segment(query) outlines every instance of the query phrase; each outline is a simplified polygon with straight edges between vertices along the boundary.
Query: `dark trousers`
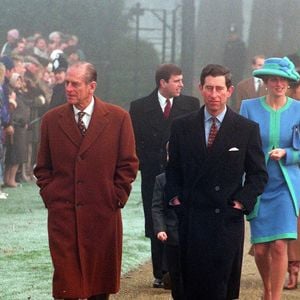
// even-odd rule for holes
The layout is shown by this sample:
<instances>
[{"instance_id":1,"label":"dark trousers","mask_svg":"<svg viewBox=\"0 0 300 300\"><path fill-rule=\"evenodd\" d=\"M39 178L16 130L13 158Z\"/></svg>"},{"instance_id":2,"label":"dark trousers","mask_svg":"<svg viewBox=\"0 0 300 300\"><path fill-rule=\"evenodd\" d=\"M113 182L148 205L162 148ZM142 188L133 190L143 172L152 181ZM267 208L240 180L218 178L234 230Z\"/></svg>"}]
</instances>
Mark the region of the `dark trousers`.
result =
<instances>
[{"instance_id":1,"label":"dark trousers","mask_svg":"<svg viewBox=\"0 0 300 300\"><path fill-rule=\"evenodd\" d=\"M165 253L165 245L155 237L154 237L150 239L151 241L151 253L153 272L153 276L158 279L162 279L164 274L167 272L167 263Z\"/></svg>"},{"instance_id":2,"label":"dark trousers","mask_svg":"<svg viewBox=\"0 0 300 300\"><path fill-rule=\"evenodd\" d=\"M141 171L142 179L142 185L141 185L143 205L145 220L145 236L150 238L151 244L151 254L153 270L153 276L158 279L162 279L163 274L167 272L167 264L166 259L164 253L164 244L158 240L153 231L152 212L152 204L153 190L156 176L160 172L145 172Z\"/></svg>"},{"instance_id":3,"label":"dark trousers","mask_svg":"<svg viewBox=\"0 0 300 300\"><path fill-rule=\"evenodd\" d=\"M96 295L88 298L88 300L108 300L109 298L109 294L99 294L101 295Z\"/></svg>"},{"instance_id":4,"label":"dark trousers","mask_svg":"<svg viewBox=\"0 0 300 300\"><path fill-rule=\"evenodd\" d=\"M165 251L168 265L168 269L171 281L171 290L172 296L174 300L183 300L184 298L183 280L182 277L180 257L180 246L174 245L170 245L166 244L165 247Z\"/></svg>"}]
</instances>

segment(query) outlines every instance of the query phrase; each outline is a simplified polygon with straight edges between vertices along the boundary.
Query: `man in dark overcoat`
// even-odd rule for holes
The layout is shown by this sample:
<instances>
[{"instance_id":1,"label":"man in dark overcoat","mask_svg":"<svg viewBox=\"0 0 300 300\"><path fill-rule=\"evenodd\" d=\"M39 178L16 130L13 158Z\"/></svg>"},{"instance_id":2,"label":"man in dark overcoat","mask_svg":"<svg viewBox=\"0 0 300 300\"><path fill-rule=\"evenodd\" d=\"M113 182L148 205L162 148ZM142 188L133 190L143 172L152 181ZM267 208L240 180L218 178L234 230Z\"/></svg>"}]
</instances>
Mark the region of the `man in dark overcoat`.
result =
<instances>
[{"instance_id":1,"label":"man in dark overcoat","mask_svg":"<svg viewBox=\"0 0 300 300\"><path fill-rule=\"evenodd\" d=\"M166 143L169 139L170 125L175 118L199 109L200 105L198 99L193 97L182 95L181 92L183 88L183 77L181 69L177 66L173 64L163 64L157 69L155 77L156 83L156 89L149 95L143 98L131 102L130 109L130 113L133 124L136 142L136 148L138 157L140 162L142 198L145 218L145 236L151 239L151 250L154 280L154 287L162 287L161 280L163 276L163 264L162 260L163 252L163 245L155 236L153 232L152 213L152 202L153 190L156 176L165 170L166 160Z\"/></svg>"},{"instance_id":2,"label":"man in dark overcoat","mask_svg":"<svg viewBox=\"0 0 300 300\"><path fill-rule=\"evenodd\" d=\"M120 287L121 258L122 254L122 231L121 208L125 205L138 169L138 161L135 151L134 135L129 114L119 107L104 102L93 95L96 88L97 72L92 64L84 62L79 62L69 67L66 74L66 83L67 103L52 109L43 116L41 127L41 140L36 167L34 171L43 201L48 209L48 223L49 245L54 269L53 282L53 295L55 299L74 299L103 300L109 298L109 294L118 292Z\"/></svg>"},{"instance_id":3,"label":"man in dark overcoat","mask_svg":"<svg viewBox=\"0 0 300 300\"><path fill-rule=\"evenodd\" d=\"M231 83L231 75L228 69L219 65L208 65L202 71L199 88L205 104L199 111L173 121L169 145L169 161L166 171L166 201L177 213L180 221L179 230L185 299L190 300L207 299L222 300L237 299L239 294L244 234L244 214L248 214L253 210L257 197L262 193L268 177L265 166L264 155L262 151L258 124L241 117L230 109L226 104L233 91Z\"/></svg>"}]
</instances>

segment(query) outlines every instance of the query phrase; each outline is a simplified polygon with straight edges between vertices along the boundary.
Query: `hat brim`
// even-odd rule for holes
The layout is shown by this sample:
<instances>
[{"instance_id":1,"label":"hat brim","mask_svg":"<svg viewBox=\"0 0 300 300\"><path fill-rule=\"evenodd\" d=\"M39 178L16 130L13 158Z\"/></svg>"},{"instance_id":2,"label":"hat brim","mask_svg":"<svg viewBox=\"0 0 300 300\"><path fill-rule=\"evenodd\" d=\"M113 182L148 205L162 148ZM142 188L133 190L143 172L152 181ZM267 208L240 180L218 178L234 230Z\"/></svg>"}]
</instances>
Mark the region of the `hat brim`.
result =
<instances>
[{"instance_id":1,"label":"hat brim","mask_svg":"<svg viewBox=\"0 0 300 300\"><path fill-rule=\"evenodd\" d=\"M277 76L285 78L289 80L290 81L294 81L294 82L298 81L298 78L294 77L295 76L290 76L284 72L280 70L276 70L272 69L273 70L263 69L253 70L253 76L256 77L263 79L264 77L269 76Z\"/></svg>"}]
</instances>

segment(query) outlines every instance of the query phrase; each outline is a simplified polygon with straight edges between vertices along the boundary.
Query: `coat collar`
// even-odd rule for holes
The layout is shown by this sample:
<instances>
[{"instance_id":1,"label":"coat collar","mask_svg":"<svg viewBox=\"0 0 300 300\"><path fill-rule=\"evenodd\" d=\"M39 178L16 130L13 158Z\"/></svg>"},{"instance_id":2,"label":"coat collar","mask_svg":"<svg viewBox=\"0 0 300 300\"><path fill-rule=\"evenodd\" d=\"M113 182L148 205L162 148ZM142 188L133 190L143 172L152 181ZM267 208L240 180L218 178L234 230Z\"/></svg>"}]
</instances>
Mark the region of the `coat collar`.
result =
<instances>
[{"instance_id":1,"label":"coat collar","mask_svg":"<svg viewBox=\"0 0 300 300\"><path fill-rule=\"evenodd\" d=\"M159 103L158 96L158 89L156 88L146 99L146 101L144 103L144 111L147 113L155 112L158 111L162 113L162 111L161 107ZM170 117L171 115L172 117L172 113L176 115L177 112L180 111L186 111L186 104L183 98L186 96L181 95L173 98L173 101L171 113Z\"/></svg>"},{"instance_id":2,"label":"coat collar","mask_svg":"<svg viewBox=\"0 0 300 300\"><path fill-rule=\"evenodd\" d=\"M72 105L67 104L61 112L58 121L59 125L65 134L79 149L79 155L86 151L103 131L109 122L109 117L108 119L109 112L105 105L100 99L95 97L95 102L94 109L88 129L84 138L81 135L76 123L73 110Z\"/></svg>"},{"instance_id":3,"label":"coat collar","mask_svg":"<svg viewBox=\"0 0 300 300\"><path fill-rule=\"evenodd\" d=\"M150 126L157 129L159 132L164 130L162 123L169 126L173 120L177 117L185 114L191 111L186 106L185 100L183 95L173 98L173 103L169 118L166 124L164 119L163 114L158 98L158 89L155 89L150 95L146 97L143 106L143 110L146 117Z\"/></svg>"}]
</instances>

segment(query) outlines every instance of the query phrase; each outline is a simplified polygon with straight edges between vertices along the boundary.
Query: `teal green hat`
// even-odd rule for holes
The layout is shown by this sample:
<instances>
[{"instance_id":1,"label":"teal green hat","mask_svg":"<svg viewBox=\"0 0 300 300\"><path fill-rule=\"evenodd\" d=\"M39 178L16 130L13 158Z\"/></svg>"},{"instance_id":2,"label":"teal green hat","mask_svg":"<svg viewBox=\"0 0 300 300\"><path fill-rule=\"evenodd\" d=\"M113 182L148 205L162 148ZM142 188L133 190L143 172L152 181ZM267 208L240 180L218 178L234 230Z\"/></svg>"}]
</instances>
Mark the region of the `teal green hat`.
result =
<instances>
[{"instance_id":1,"label":"teal green hat","mask_svg":"<svg viewBox=\"0 0 300 300\"><path fill-rule=\"evenodd\" d=\"M296 71L295 66L287 57L279 58L273 57L275 58L270 58L266 59L262 68L253 71L253 76L260 78L262 78L266 76L277 76L286 78L291 81L298 81L300 80L300 76L298 72Z\"/></svg>"}]
</instances>

